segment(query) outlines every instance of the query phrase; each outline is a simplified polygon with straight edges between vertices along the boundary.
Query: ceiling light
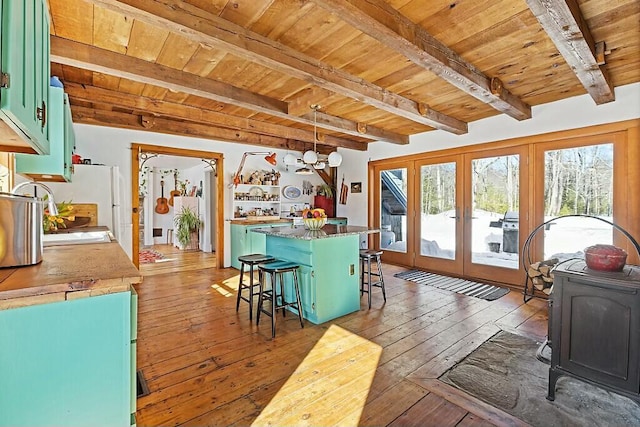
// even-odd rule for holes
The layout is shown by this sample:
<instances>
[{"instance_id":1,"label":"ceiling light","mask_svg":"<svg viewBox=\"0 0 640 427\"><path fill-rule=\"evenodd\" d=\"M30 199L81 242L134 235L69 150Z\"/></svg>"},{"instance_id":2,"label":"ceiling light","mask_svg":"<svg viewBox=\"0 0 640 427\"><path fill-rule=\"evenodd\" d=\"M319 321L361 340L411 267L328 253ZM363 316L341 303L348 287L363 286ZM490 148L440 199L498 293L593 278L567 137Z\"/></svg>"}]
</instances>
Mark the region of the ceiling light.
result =
<instances>
[{"instance_id":1,"label":"ceiling light","mask_svg":"<svg viewBox=\"0 0 640 427\"><path fill-rule=\"evenodd\" d=\"M309 174L313 173L313 169L324 169L327 165L330 167L337 167L341 165L342 161L342 155L336 151L329 154L330 155L319 154L316 147L317 143L317 112L320 108L320 106L315 104L310 106L314 113L314 122L313 139L314 145L313 150L309 150L304 153L301 159L289 153L284 158L284 163L289 166L306 166L296 170L295 174Z\"/></svg>"},{"instance_id":2,"label":"ceiling light","mask_svg":"<svg viewBox=\"0 0 640 427\"><path fill-rule=\"evenodd\" d=\"M286 166L295 165L298 159L292 154L290 153L288 153L284 156L283 161Z\"/></svg>"},{"instance_id":3,"label":"ceiling light","mask_svg":"<svg viewBox=\"0 0 640 427\"><path fill-rule=\"evenodd\" d=\"M330 167L337 167L341 165L342 161L342 156L339 152L335 151L335 152L330 153L328 157L328 163Z\"/></svg>"}]
</instances>

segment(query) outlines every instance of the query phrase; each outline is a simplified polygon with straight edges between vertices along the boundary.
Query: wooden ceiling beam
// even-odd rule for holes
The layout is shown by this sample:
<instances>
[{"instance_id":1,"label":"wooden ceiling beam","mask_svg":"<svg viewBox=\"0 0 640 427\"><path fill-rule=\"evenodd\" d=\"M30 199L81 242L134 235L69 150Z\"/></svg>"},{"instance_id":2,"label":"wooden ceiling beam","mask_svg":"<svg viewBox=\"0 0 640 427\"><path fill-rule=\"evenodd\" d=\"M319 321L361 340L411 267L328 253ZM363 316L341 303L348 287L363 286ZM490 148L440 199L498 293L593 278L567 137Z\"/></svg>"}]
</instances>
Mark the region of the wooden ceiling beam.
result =
<instances>
[{"instance_id":1,"label":"wooden ceiling beam","mask_svg":"<svg viewBox=\"0 0 640 427\"><path fill-rule=\"evenodd\" d=\"M508 91L499 79L488 77L453 51L438 41L423 28L415 24L383 0L306 0L314 3L393 50L401 54L419 66L433 73L469 95L518 120L531 119L531 107L519 98Z\"/></svg>"},{"instance_id":2,"label":"wooden ceiling beam","mask_svg":"<svg viewBox=\"0 0 640 427\"><path fill-rule=\"evenodd\" d=\"M287 139L243 131L234 130L196 123L179 121L145 115L136 115L77 106L73 106L72 113L74 123L87 124L136 130L195 137L238 143L242 143L289 150L302 151L308 149L309 145L299 141L293 141Z\"/></svg>"},{"instance_id":3,"label":"wooden ceiling beam","mask_svg":"<svg viewBox=\"0 0 640 427\"><path fill-rule=\"evenodd\" d=\"M286 102L257 94L220 82L147 61L55 36L51 36L51 58L52 62L123 78L213 100L217 102L222 102L310 126L314 126L313 117L289 115ZM408 136L368 125L366 134L358 131L358 123L338 118L329 123L318 127L359 137L399 144L408 144ZM342 127L335 124L340 123Z\"/></svg>"},{"instance_id":4,"label":"wooden ceiling beam","mask_svg":"<svg viewBox=\"0 0 640 427\"><path fill-rule=\"evenodd\" d=\"M429 108L426 103L419 103L340 70L259 34L250 31L229 21L184 2L176 2L172 0L89 0L94 4L161 28L165 28L189 38L190 40L224 50L233 54L303 81L346 96L409 120L456 134L465 134L468 130L467 123Z\"/></svg>"},{"instance_id":5,"label":"wooden ceiling beam","mask_svg":"<svg viewBox=\"0 0 640 427\"><path fill-rule=\"evenodd\" d=\"M600 65L596 51L596 44L576 0L526 0L527 4L567 63L574 72L584 87L598 105L615 100L615 93L605 65Z\"/></svg>"},{"instance_id":6,"label":"wooden ceiling beam","mask_svg":"<svg viewBox=\"0 0 640 427\"><path fill-rule=\"evenodd\" d=\"M313 143L313 132L304 130L226 114L200 107L192 106L134 95L97 87L65 82L65 90L73 102L77 101L92 102L126 108L138 112L201 123L217 127L239 130L306 142ZM368 144L329 135L325 135L322 145L366 151Z\"/></svg>"}]
</instances>

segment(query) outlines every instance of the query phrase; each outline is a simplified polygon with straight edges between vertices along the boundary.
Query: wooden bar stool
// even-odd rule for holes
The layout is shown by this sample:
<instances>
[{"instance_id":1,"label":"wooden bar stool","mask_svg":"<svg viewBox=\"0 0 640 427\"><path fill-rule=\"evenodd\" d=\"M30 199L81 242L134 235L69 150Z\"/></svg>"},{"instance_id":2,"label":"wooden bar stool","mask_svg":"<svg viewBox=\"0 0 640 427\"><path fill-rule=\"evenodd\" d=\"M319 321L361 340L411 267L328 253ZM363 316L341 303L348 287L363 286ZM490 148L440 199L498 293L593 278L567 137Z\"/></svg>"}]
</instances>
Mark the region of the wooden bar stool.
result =
<instances>
[{"instance_id":1,"label":"wooden bar stool","mask_svg":"<svg viewBox=\"0 0 640 427\"><path fill-rule=\"evenodd\" d=\"M304 326L302 308L297 272L299 268L298 264L287 261L279 260L258 265L260 286L256 325L259 324L260 316L263 313L271 317L272 335L275 339L276 317L277 310L281 309L285 317L286 307L294 307L298 314L302 329ZM288 303L285 298L284 287L284 274L292 273L295 298L297 300ZM271 307L271 311L264 308L264 301L270 301ZM266 290L266 277L269 276L271 288Z\"/></svg>"},{"instance_id":2,"label":"wooden bar stool","mask_svg":"<svg viewBox=\"0 0 640 427\"><path fill-rule=\"evenodd\" d=\"M368 307L371 308L371 290L373 286L382 288L382 291L384 300L386 303L386 295L382 270L381 265L381 259L382 251L369 249L362 249L359 253L360 258L361 276L361 297L363 293L368 293ZM375 260L377 267L377 272L372 272L371 268L373 259ZM378 280L372 282L372 276Z\"/></svg>"},{"instance_id":3,"label":"wooden bar stool","mask_svg":"<svg viewBox=\"0 0 640 427\"><path fill-rule=\"evenodd\" d=\"M275 260L274 256L259 254L251 254L247 255L239 256L238 259L241 263L240 276L238 288L236 307L236 311L238 311L241 299L249 303L249 319L252 320L253 304L254 294L255 296L254 287L259 287L259 282L254 283L254 266L258 264ZM244 284L244 271L245 265L249 265L249 284ZM242 293L245 288L250 292L248 297L243 296Z\"/></svg>"}]
</instances>

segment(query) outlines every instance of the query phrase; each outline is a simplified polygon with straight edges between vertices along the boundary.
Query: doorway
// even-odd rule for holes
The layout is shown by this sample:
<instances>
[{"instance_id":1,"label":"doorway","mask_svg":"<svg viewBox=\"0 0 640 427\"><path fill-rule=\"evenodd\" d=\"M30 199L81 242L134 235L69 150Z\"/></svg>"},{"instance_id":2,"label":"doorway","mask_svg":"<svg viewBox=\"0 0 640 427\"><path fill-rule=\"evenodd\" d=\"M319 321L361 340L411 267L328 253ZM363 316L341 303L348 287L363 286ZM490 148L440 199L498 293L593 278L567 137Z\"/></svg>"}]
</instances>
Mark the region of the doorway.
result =
<instances>
[{"instance_id":1,"label":"doorway","mask_svg":"<svg viewBox=\"0 0 640 427\"><path fill-rule=\"evenodd\" d=\"M223 171L223 155L219 153L159 146L133 143L132 148L132 185L131 189L132 201L132 261L139 269L140 233L140 214L141 210L139 193L140 181L140 160L143 155L163 155L198 158L202 159L214 166L216 171ZM224 204L223 175L215 172L207 184L210 196L215 197L215 214L209 213L211 216L215 216L212 229L216 232L207 236L215 239L216 256L215 267L220 267L224 259ZM213 241L209 241L212 247L214 245ZM214 189L210 188L213 183Z\"/></svg>"}]
</instances>

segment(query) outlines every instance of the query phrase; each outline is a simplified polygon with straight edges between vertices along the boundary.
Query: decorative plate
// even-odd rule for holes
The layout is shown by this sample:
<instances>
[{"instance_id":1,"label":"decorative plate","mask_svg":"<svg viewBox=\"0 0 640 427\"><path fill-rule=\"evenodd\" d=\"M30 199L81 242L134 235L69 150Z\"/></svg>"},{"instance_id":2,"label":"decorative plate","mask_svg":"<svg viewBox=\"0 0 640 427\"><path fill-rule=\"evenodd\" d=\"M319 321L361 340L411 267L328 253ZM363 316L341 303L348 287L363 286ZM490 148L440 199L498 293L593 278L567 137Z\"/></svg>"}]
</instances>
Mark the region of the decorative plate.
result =
<instances>
[{"instance_id":1,"label":"decorative plate","mask_svg":"<svg viewBox=\"0 0 640 427\"><path fill-rule=\"evenodd\" d=\"M262 197L264 194L264 190L258 187L254 186L254 187L249 188L248 192L250 196Z\"/></svg>"},{"instance_id":2,"label":"decorative plate","mask_svg":"<svg viewBox=\"0 0 640 427\"><path fill-rule=\"evenodd\" d=\"M283 194L285 198L290 199L296 199L300 197L302 193L300 189L301 188L295 187L297 186L288 185L283 188Z\"/></svg>"}]
</instances>

